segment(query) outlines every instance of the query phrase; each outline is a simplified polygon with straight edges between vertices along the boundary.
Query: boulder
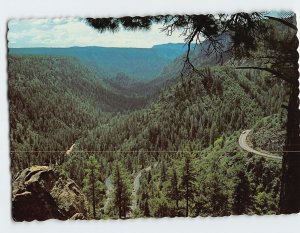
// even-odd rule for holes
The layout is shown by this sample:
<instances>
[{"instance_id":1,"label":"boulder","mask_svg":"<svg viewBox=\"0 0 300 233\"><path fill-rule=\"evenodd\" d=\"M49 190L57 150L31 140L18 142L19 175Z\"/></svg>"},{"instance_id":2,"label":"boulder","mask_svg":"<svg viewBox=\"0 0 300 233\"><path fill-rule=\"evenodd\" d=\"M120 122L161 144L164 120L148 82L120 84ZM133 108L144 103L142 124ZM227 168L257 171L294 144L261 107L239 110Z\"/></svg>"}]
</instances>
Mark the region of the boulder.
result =
<instances>
[{"instance_id":1,"label":"boulder","mask_svg":"<svg viewBox=\"0 0 300 233\"><path fill-rule=\"evenodd\" d=\"M51 168L47 166L33 166L18 173L13 183L12 200L12 213L14 221L25 221L55 219L65 220L70 219L86 219L87 213L86 200L85 196L75 182Z\"/></svg>"}]
</instances>

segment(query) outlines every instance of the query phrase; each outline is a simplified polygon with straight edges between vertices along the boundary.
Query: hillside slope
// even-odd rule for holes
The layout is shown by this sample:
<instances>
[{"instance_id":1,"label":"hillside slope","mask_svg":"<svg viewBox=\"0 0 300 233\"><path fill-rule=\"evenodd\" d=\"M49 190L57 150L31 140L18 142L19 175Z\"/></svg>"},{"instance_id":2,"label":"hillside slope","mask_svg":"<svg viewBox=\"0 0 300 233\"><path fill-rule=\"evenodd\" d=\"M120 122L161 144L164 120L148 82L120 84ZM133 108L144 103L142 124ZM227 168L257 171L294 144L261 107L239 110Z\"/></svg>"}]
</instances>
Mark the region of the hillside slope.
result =
<instances>
[{"instance_id":1,"label":"hillside slope","mask_svg":"<svg viewBox=\"0 0 300 233\"><path fill-rule=\"evenodd\" d=\"M186 51L186 47L181 44L168 44L164 45L157 45L152 48L130 48L96 47L82 47L60 48L9 48L9 54L30 55L43 55L68 56L75 57L94 69L97 73L99 75L103 77L111 78L115 77L118 73L123 73L133 79L138 80L147 80L152 79L159 75L165 65Z\"/></svg>"},{"instance_id":2,"label":"hillside slope","mask_svg":"<svg viewBox=\"0 0 300 233\"><path fill-rule=\"evenodd\" d=\"M131 183L140 174L140 187L135 197L137 207L133 212L134 217L145 217L185 216L186 201L183 197L176 194L177 202L171 194L176 187L181 192L186 192L182 185L188 159L191 173L194 196L190 196L191 201L189 216L221 216L233 214L275 214L279 212L280 164L254 155L243 150L239 147L238 140L239 136L244 129L262 127L270 128L260 119L281 112L281 104L286 101L285 89L278 80L273 79L262 72L253 73L238 71L231 67L212 66L201 70L203 77L195 76L182 79L171 85L160 93L160 97L150 105L144 108L125 115L118 115L105 124L100 124L89 132L87 136L78 140L80 149L88 151L83 155L87 158L92 155L96 156L100 164L103 177L110 177L115 161L121 161L126 170L131 174ZM82 172L82 154L74 153L63 168L69 171L73 179L80 181L83 177L69 170L71 166ZM154 169L146 172L142 169L155 165ZM108 212L102 216L114 216L113 212ZM274 85L268 85L271 79Z\"/></svg>"},{"instance_id":3,"label":"hillside slope","mask_svg":"<svg viewBox=\"0 0 300 233\"><path fill-rule=\"evenodd\" d=\"M253 73L237 71L232 68L215 66L216 67L202 69L204 77L195 76L190 78L186 78L174 84L162 91L158 99L145 109L133 112L127 116L119 116L111 121L105 126L99 126L99 128L91 132L91 136L82 140L81 144L83 148L95 148L98 150L113 150L117 149L154 151L165 150L178 150L184 142L194 143L202 147L206 147L212 144L217 137L242 129L246 129L253 126L258 120L265 116L276 113L281 110L280 103L284 102L285 96L279 82L270 88L267 81L272 77L260 77L265 75L261 72ZM90 138L97 138L94 146Z\"/></svg>"},{"instance_id":4,"label":"hillside slope","mask_svg":"<svg viewBox=\"0 0 300 233\"><path fill-rule=\"evenodd\" d=\"M9 88L12 160L12 169L13 173L33 164L50 164L57 163L57 168L76 182L89 196L89 218L114 218L118 216L113 201L112 192L103 192L103 186L115 190L117 174L121 174L124 181L128 203L135 203L134 209L128 208L126 217L221 216L233 214L279 214L280 164L262 157L258 157L241 149L238 143L239 136L244 129L254 129L256 146L273 149L268 137L279 143L277 148L282 148L284 132L279 135L274 132L282 129L287 114L281 107L287 100L287 87L279 80L264 72L237 70L228 63L222 66L215 64L211 57L198 57L195 50L193 56L200 73L180 77L182 58L177 59L159 81L157 86L153 85L157 80L143 85L130 79L125 73L119 73L111 79L104 79L77 59L64 57L27 55L9 57ZM96 214L91 212L93 203L89 189L92 185L90 177L91 171L96 171L99 197ZM130 194L137 176L140 184L132 202ZM142 96L156 91L155 98L146 99ZM191 193L187 195L185 183L189 182ZM74 144L74 148L68 155L64 152Z\"/></svg>"},{"instance_id":5,"label":"hillside slope","mask_svg":"<svg viewBox=\"0 0 300 233\"><path fill-rule=\"evenodd\" d=\"M11 151L24 151L28 150L33 151L45 151L66 150L69 146L89 129L93 129L97 124L105 122L116 112L123 112L142 107L146 101L142 98L117 94L104 87L103 83L96 74L73 58L21 55L23 56L9 56L9 63L8 72L9 76L8 83L9 91L8 95L9 99Z\"/></svg>"}]
</instances>

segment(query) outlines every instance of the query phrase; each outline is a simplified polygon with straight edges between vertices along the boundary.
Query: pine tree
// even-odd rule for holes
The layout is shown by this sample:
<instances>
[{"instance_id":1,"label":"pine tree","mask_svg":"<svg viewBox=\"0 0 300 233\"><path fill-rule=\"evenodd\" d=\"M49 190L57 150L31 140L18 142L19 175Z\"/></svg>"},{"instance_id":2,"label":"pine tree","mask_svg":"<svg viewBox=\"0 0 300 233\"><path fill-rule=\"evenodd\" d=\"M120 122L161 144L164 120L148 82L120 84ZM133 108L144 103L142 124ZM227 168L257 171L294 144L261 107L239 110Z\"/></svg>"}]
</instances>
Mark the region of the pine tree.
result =
<instances>
[{"instance_id":1,"label":"pine tree","mask_svg":"<svg viewBox=\"0 0 300 233\"><path fill-rule=\"evenodd\" d=\"M166 175L167 171L166 171L167 169L165 163L165 161L163 160L161 165L160 180L160 190L162 189L167 178L167 173Z\"/></svg>"},{"instance_id":2,"label":"pine tree","mask_svg":"<svg viewBox=\"0 0 300 233\"><path fill-rule=\"evenodd\" d=\"M188 154L185 158L184 163L182 170L181 184L180 186L182 190L183 194L184 199L185 197L186 205L186 217L188 217L189 213L189 206L191 201L193 200L195 192L195 186L196 176L194 168L192 162L191 156L189 155Z\"/></svg>"},{"instance_id":3,"label":"pine tree","mask_svg":"<svg viewBox=\"0 0 300 233\"><path fill-rule=\"evenodd\" d=\"M84 191L87 197L90 201L92 205L92 214L94 219L96 219L96 207L103 198L105 194L105 190L104 185L99 179L100 179L100 172L99 165L95 157L94 156L90 156L87 162L87 167L85 170L85 174L83 191Z\"/></svg>"},{"instance_id":4,"label":"pine tree","mask_svg":"<svg viewBox=\"0 0 300 233\"><path fill-rule=\"evenodd\" d=\"M179 185L177 174L176 170L174 169L173 169L170 181L170 183L168 187L167 193L167 197L172 200L175 200L176 204L176 207L178 211L179 203L178 205L180 198L181 200Z\"/></svg>"},{"instance_id":5,"label":"pine tree","mask_svg":"<svg viewBox=\"0 0 300 233\"><path fill-rule=\"evenodd\" d=\"M166 167L164 159L162 162L161 169L161 181L162 183L166 181L166 175L167 177L166 172Z\"/></svg>"},{"instance_id":6,"label":"pine tree","mask_svg":"<svg viewBox=\"0 0 300 233\"><path fill-rule=\"evenodd\" d=\"M145 217L150 217L150 211L148 201L148 196L146 200L147 201L145 201L143 213Z\"/></svg>"},{"instance_id":7,"label":"pine tree","mask_svg":"<svg viewBox=\"0 0 300 233\"><path fill-rule=\"evenodd\" d=\"M217 123L213 122L211 127L210 130L210 137L209 135L210 139L210 144L213 145L214 145L214 141L216 136L217 128L216 129L216 124Z\"/></svg>"},{"instance_id":8,"label":"pine tree","mask_svg":"<svg viewBox=\"0 0 300 233\"><path fill-rule=\"evenodd\" d=\"M211 214L214 216L223 216L227 214L228 214L228 198L226 186L226 182L224 181L224 177L222 176L222 172L220 164L220 158L215 158L211 161L210 168L210 173L206 180L208 184L209 195Z\"/></svg>"},{"instance_id":9,"label":"pine tree","mask_svg":"<svg viewBox=\"0 0 300 233\"><path fill-rule=\"evenodd\" d=\"M116 162L113 169L113 185L114 189L112 195L113 195L112 199L113 205L118 215L119 218L126 217L126 214L129 212L130 208L131 200L131 196L130 183L129 176L122 166L120 162Z\"/></svg>"},{"instance_id":10,"label":"pine tree","mask_svg":"<svg viewBox=\"0 0 300 233\"><path fill-rule=\"evenodd\" d=\"M244 171L239 171L237 175L238 179L239 179L237 184L235 187L233 195L233 204L232 209L233 213L239 215L244 214L248 211L247 210L251 204L251 196L250 183L248 178Z\"/></svg>"}]
</instances>

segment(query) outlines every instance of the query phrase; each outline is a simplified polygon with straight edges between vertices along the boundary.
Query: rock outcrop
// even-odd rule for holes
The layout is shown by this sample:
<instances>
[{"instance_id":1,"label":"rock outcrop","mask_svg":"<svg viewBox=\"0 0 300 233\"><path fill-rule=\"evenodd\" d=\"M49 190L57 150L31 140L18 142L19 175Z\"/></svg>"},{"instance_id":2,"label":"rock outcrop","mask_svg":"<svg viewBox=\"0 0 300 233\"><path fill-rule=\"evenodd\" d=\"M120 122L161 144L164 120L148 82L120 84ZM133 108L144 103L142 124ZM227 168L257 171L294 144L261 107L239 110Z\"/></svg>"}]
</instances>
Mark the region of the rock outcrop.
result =
<instances>
[{"instance_id":1,"label":"rock outcrop","mask_svg":"<svg viewBox=\"0 0 300 233\"><path fill-rule=\"evenodd\" d=\"M76 185L74 181L62 175L58 172L47 166L33 166L24 170L18 174L13 183L12 202L12 213L14 221L27 221L38 220L40 221L54 218L55 219L65 220L70 219L86 219L87 214L86 199L80 188Z\"/></svg>"}]
</instances>

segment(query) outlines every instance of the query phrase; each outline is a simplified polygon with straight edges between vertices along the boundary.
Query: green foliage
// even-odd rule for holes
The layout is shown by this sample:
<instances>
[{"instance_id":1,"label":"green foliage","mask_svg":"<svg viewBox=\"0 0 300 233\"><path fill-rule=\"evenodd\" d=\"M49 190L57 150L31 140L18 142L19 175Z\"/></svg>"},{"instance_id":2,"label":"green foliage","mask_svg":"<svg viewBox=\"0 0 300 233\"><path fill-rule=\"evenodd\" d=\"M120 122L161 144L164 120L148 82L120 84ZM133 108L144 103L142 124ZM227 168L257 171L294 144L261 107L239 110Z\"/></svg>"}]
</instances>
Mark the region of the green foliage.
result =
<instances>
[{"instance_id":1,"label":"green foliage","mask_svg":"<svg viewBox=\"0 0 300 233\"><path fill-rule=\"evenodd\" d=\"M83 190L87 197L92 208L92 211L89 212L92 213L92 217L95 219L99 217L97 215L96 212L96 206L98 210L100 208L101 208L105 194L105 187L103 183L100 179L100 168L98 162L95 157L96 156L90 156L87 161L85 172L85 176L83 182Z\"/></svg>"},{"instance_id":2,"label":"green foliage","mask_svg":"<svg viewBox=\"0 0 300 233\"><path fill-rule=\"evenodd\" d=\"M167 185L167 197L171 200L173 200L176 204L176 211L178 210L179 206L179 201L180 201L182 196L181 191L181 190L179 187L179 181L177 173L175 169L173 167L173 170L171 171L169 179L170 181Z\"/></svg>"},{"instance_id":3,"label":"green foliage","mask_svg":"<svg viewBox=\"0 0 300 233\"><path fill-rule=\"evenodd\" d=\"M242 214L247 213L248 209L251 205L252 204L251 195L251 188L249 179L244 171L240 170L237 174L237 178L238 180L234 190L233 197L233 204L232 209L233 213L238 215Z\"/></svg>"},{"instance_id":4,"label":"green foliage","mask_svg":"<svg viewBox=\"0 0 300 233\"><path fill-rule=\"evenodd\" d=\"M9 78L8 83L9 89L8 93L9 101L11 151L21 151L14 154L13 167L15 172L34 164L54 164L59 163L65 151L80 138L85 136L88 131L94 128L99 124L104 124L114 115L116 111L126 111L143 105L143 100L138 97L133 97L118 95L104 88L101 80L85 66L81 64L78 60L71 58L39 56L9 56L8 61L9 64L8 69ZM38 151L50 151L45 154ZM61 151L61 153L56 153L51 151Z\"/></svg>"},{"instance_id":5,"label":"green foliage","mask_svg":"<svg viewBox=\"0 0 300 233\"><path fill-rule=\"evenodd\" d=\"M126 86L121 92L119 87L107 88L105 82L93 72L75 59L59 57L33 56L9 56L9 91L11 132L10 137L12 150L17 152L12 153L12 166L13 174L25 167L35 164L57 164L61 170L83 188L89 202L89 213L91 218L165 217L186 216L221 216L233 214L256 214L278 213L281 165L241 150L238 145L238 138L243 129L253 129L253 134L248 137L256 146L267 150L271 149L267 139L282 139L285 133L282 129L287 114L281 110L281 104L286 101L286 90L280 81L274 79L261 72L251 72L237 71L228 65L224 66L212 66L201 69L202 75L195 75L178 79L174 78L157 96L146 100L138 95L130 95L126 85L126 77L118 77L118 84ZM132 195L133 182L136 178L140 182L136 194ZM21 153L28 150L49 151L49 153ZM65 152L75 143L75 150L66 156ZM148 87L154 87L152 82ZM136 201L136 208L132 208Z\"/></svg>"},{"instance_id":6,"label":"green foliage","mask_svg":"<svg viewBox=\"0 0 300 233\"><path fill-rule=\"evenodd\" d=\"M264 191L263 192L263 187L260 185L259 185L256 190L257 194L255 196L254 202L255 208L255 212L260 215L267 214L274 214L278 213L274 211L274 209L278 209L277 204L275 199L275 202L271 194Z\"/></svg>"},{"instance_id":7,"label":"green foliage","mask_svg":"<svg viewBox=\"0 0 300 233\"><path fill-rule=\"evenodd\" d=\"M192 202L195 195L196 190L195 187L196 175L193 163L192 164L192 159L189 154L187 154L184 159L184 163L182 167L182 171L181 182L180 186L182 191L183 191L183 198L185 199L186 203L185 209L186 207L185 215L186 217L189 216L189 210L191 202Z\"/></svg>"},{"instance_id":8,"label":"green foliage","mask_svg":"<svg viewBox=\"0 0 300 233\"><path fill-rule=\"evenodd\" d=\"M114 188L113 190L112 197L112 201L114 208L117 213L119 218L125 218L130 210L131 198L131 184L128 173L125 170L120 162L117 162L114 164L112 182Z\"/></svg>"},{"instance_id":9,"label":"green foliage","mask_svg":"<svg viewBox=\"0 0 300 233\"><path fill-rule=\"evenodd\" d=\"M281 111L280 113L268 116L256 122L253 128L253 132L250 133L249 137L252 142L255 149L259 151L265 150L277 155L282 155L284 150L285 139L286 131L285 127L286 117Z\"/></svg>"}]
</instances>

